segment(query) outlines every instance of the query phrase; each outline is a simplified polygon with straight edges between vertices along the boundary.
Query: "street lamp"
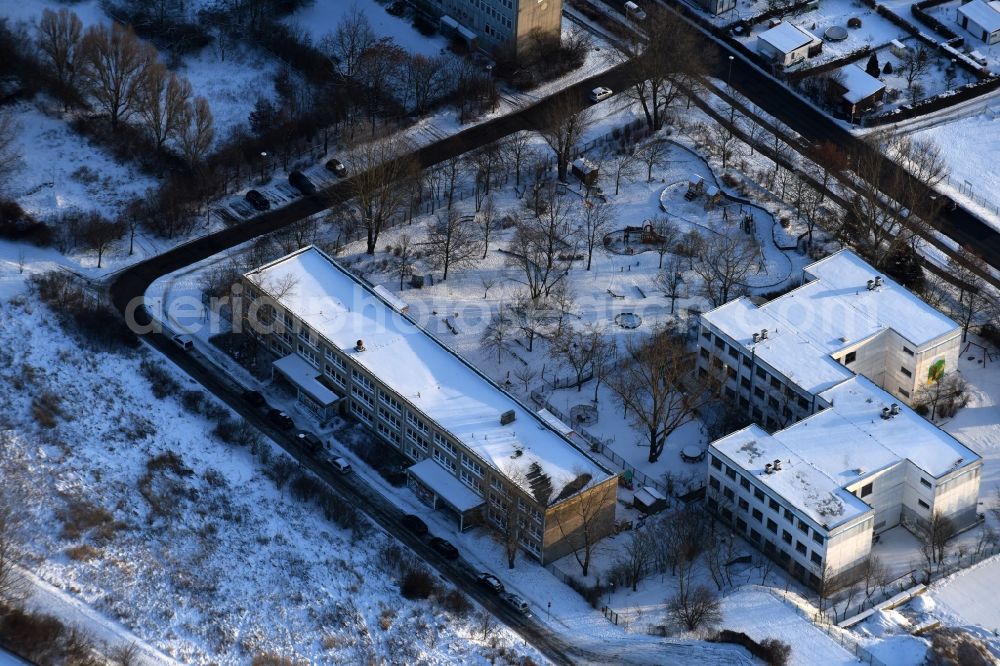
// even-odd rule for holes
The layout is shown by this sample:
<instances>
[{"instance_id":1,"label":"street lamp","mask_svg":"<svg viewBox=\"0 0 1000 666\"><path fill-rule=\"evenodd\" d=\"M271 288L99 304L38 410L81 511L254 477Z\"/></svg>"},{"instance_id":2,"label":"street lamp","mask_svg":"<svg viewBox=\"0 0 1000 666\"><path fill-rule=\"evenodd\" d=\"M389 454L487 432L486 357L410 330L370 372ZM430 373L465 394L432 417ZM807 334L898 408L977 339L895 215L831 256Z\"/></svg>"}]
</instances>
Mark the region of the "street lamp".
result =
<instances>
[{"instance_id":1,"label":"street lamp","mask_svg":"<svg viewBox=\"0 0 1000 666\"><path fill-rule=\"evenodd\" d=\"M260 172L261 174L260 177L262 183L264 180L264 168L267 156L267 152L263 150L260 154L261 158L261 167Z\"/></svg>"},{"instance_id":2,"label":"street lamp","mask_svg":"<svg viewBox=\"0 0 1000 666\"><path fill-rule=\"evenodd\" d=\"M731 87L731 75L734 58L733 54L728 57L729 64L727 78L727 89Z\"/></svg>"},{"instance_id":3,"label":"street lamp","mask_svg":"<svg viewBox=\"0 0 1000 666\"><path fill-rule=\"evenodd\" d=\"M734 59L734 55L729 55L728 58L729 64L727 78L727 92L732 98L731 79L732 67ZM735 99L732 100L731 105L730 123L735 123Z\"/></svg>"},{"instance_id":4,"label":"street lamp","mask_svg":"<svg viewBox=\"0 0 1000 666\"><path fill-rule=\"evenodd\" d=\"M608 606L610 606L611 600L613 593L615 585L613 581L610 584L608 599Z\"/></svg>"}]
</instances>

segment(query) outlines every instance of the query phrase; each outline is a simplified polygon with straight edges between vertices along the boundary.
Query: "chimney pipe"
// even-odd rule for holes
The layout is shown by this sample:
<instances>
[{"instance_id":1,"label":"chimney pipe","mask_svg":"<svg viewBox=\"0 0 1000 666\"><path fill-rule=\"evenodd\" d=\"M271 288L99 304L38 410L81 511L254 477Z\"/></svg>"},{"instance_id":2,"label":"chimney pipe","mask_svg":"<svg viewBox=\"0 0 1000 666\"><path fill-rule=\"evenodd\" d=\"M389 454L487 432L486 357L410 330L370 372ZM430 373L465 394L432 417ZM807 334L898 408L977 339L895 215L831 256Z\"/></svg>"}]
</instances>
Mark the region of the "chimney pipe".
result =
<instances>
[{"instance_id":1,"label":"chimney pipe","mask_svg":"<svg viewBox=\"0 0 1000 666\"><path fill-rule=\"evenodd\" d=\"M358 339L356 343L355 350L355 351L362 352L360 351L365 351L365 347L362 339Z\"/></svg>"},{"instance_id":2,"label":"chimney pipe","mask_svg":"<svg viewBox=\"0 0 1000 666\"><path fill-rule=\"evenodd\" d=\"M900 412L900 408L898 404L896 403L892 403L890 409L890 414L894 416L899 414Z\"/></svg>"}]
</instances>

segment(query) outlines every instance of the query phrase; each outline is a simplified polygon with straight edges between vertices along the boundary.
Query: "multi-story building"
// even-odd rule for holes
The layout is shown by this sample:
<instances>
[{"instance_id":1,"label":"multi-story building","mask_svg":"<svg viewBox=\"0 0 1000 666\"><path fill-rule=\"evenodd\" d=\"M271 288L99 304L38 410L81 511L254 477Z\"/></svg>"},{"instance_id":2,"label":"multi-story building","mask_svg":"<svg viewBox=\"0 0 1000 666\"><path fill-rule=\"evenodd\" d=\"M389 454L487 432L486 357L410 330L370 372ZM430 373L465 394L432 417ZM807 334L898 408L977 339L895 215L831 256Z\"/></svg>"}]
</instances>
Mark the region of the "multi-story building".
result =
<instances>
[{"instance_id":1,"label":"multi-story building","mask_svg":"<svg viewBox=\"0 0 1000 666\"><path fill-rule=\"evenodd\" d=\"M242 326L275 353L274 371L296 389L299 407L323 420L335 410L347 412L416 464L409 468L409 485L424 502L453 514L462 530L485 521L514 535L525 550L545 563L569 553L586 539L592 542L613 531L618 477L586 455L549 424L447 348L405 314L405 304L353 276L322 251L309 246L243 275L244 298Z\"/></svg>"},{"instance_id":2,"label":"multi-story building","mask_svg":"<svg viewBox=\"0 0 1000 666\"><path fill-rule=\"evenodd\" d=\"M471 37L476 37L482 47L490 51L513 47L519 52L534 34L560 38L562 0L420 0L416 3L422 10L437 16L443 29L471 41Z\"/></svg>"},{"instance_id":3,"label":"multi-story building","mask_svg":"<svg viewBox=\"0 0 1000 666\"><path fill-rule=\"evenodd\" d=\"M805 268L805 285L758 308L746 299L735 300L702 316L698 371L720 377L726 398L758 423L711 443L707 506L804 581L818 587L822 579L833 585L855 578L870 550L873 536L901 523L919 531L936 515L949 519L957 530L975 523L982 458L906 406L923 383L940 380L945 368L956 368L960 331L955 323L873 269L851 252L843 251Z\"/></svg>"}]
</instances>

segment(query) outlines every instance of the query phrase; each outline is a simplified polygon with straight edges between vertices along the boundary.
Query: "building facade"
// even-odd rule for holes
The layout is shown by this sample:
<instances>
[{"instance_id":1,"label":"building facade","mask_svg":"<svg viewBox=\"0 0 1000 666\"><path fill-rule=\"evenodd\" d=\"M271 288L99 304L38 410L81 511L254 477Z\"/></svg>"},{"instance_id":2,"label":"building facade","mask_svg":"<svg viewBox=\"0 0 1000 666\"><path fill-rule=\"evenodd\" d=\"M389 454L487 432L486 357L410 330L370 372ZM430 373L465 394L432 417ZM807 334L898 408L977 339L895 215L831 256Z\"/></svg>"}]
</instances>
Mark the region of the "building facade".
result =
<instances>
[{"instance_id":1,"label":"building facade","mask_svg":"<svg viewBox=\"0 0 1000 666\"><path fill-rule=\"evenodd\" d=\"M310 246L243 275L242 331L260 340L277 357L275 369L296 391L300 409L322 420L331 408L352 416L415 464L409 470L408 485L421 500L454 516L461 530L484 522L515 536L523 549L544 563L571 553L585 539L597 540L613 532L617 497L617 477L570 443L562 434L456 355L408 318L399 299L388 299L340 267L332 258ZM297 370L286 370L291 359Z\"/></svg>"},{"instance_id":2,"label":"building facade","mask_svg":"<svg viewBox=\"0 0 1000 666\"><path fill-rule=\"evenodd\" d=\"M776 64L788 67L818 54L822 48L822 41L805 29L786 22L782 22L760 34L757 41L757 52Z\"/></svg>"},{"instance_id":3,"label":"building facade","mask_svg":"<svg viewBox=\"0 0 1000 666\"><path fill-rule=\"evenodd\" d=\"M1000 42L1000 0L992 0L988 2L981 0L974 0L963 3L958 9L959 24L965 29L983 41L987 46Z\"/></svg>"},{"instance_id":4,"label":"building facade","mask_svg":"<svg viewBox=\"0 0 1000 666\"><path fill-rule=\"evenodd\" d=\"M927 526L935 515L948 518L958 530L975 523L982 458L908 408L921 388L957 368L961 329L956 324L846 250L805 267L804 285L757 308L747 299L732 301L701 316L697 372L719 377L726 400L756 424L711 443L708 507L810 585L837 584L854 578L868 556L873 535L902 523L917 532ZM775 513L798 530L785 529Z\"/></svg>"},{"instance_id":5,"label":"building facade","mask_svg":"<svg viewBox=\"0 0 1000 666\"><path fill-rule=\"evenodd\" d=\"M489 52L505 48L513 48L519 51L528 43L533 33L559 38L561 29L562 0L420 0L417 4L422 10L438 18L444 30L453 32L469 41L464 32L470 31L478 38L479 44Z\"/></svg>"}]
</instances>

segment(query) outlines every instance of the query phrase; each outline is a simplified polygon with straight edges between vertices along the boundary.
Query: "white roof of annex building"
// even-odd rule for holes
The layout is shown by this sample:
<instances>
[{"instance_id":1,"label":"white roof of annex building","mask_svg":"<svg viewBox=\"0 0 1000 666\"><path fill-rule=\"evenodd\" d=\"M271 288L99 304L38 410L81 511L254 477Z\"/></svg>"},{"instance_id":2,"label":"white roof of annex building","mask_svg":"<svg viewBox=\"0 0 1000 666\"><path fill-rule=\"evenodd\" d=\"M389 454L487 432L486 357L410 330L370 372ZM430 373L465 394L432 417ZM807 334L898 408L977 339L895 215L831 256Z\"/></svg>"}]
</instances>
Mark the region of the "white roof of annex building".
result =
<instances>
[{"instance_id":1,"label":"white roof of annex building","mask_svg":"<svg viewBox=\"0 0 1000 666\"><path fill-rule=\"evenodd\" d=\"M246 278L276 299L279 303L441 427L540 502L538 488L546 486L546 476L551 487L548 505L609 478L613 475L575 447L531 411L446 348L442 343L373 292L372 288L350 274L323 252L310 245L246 274ZM501 426L500 415L513 410L516 420ZM364 340L364 351L355 351L356 341Z\"/></svg>"},{"instance_id":2,"label":"white roof of annex building","mask_svg":"<svg viewBox=\"0 0 1000 666\"><path fill-rule=\"evenodd\" d=\"M982 0L972 0L972 1L958 7L958 10L972 21L988 32L992 33L1000 29L1000 0L994 0L990 2L985 2Z\"/></svg>"},{"instance_id":3,"label":"white roof of annex building","mask_svg":"<svg viewBox=\"0 0 1000 666\"><path fill-rule=\"evenodd\" d=\"M831 355L891 329L917 347L952 333L959 334L958 325L886 276L881 276L882 285L874 290L867 289L867 281L875 277L878 272L852 252L844 250L805 267L806 284L759 307L745 298L734 300L704 314L702 318L748 349L763 361L809 392L819 393L853 376L853 372L833 359ZM753 334L767 328L768 338L754 344Z\"/></svg>"},{"instance_id":4,"label":"white roof of annex building","mask_svg":"<svg viewBox=\"0 0 1000 666\"><path fill-rule=\"evenodd\" d=\"M885 84L877 78L873 77L856 64L850 64L837 70L840 77L840 83L846 88L842 96L848 103L855 104L874 95L885 88Z\"/></svg>"},{"instance_id":5,"label":"white roof of annex building","mask_svg":"<svg viewBox=\"0 0 1000 666\"><path fill-rule=\"evenodd\" d=\"M819 41L817 37L807 30L786 22L782 22L774 27L760 34L759 39L763 40L779 51L786 54L809 44Z\"/></svg>"}]
</instances>

